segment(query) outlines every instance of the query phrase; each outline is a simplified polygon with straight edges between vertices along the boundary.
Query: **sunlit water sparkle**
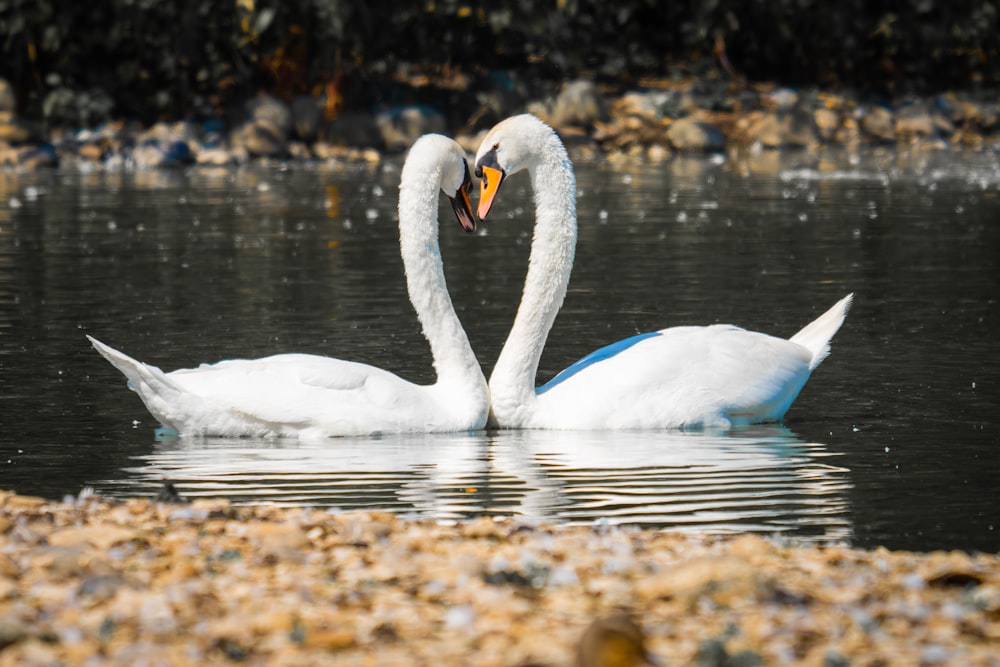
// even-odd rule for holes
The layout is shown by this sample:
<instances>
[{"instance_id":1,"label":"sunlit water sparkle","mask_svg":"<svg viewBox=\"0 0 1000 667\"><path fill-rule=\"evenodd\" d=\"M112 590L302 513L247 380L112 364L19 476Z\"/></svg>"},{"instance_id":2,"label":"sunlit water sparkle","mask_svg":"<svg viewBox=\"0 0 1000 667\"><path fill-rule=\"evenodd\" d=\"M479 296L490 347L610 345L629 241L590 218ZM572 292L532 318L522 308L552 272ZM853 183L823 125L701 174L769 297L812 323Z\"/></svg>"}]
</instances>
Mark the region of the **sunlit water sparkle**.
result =
<instances>
[{"instance_id":1,"label":"sunlit water sparkle","mask_svg":"<svg viewBox=\"0 0 1000 667\"><path fill-rule=\"evenodd\" d=\"M858 295L847 322L781 427L758 427L726 433L575 433L511 432L332 440L326 445L257 440L159 439L141 402L83 337L88 333L165 370L223 359L297 350L378 364L419 382L432 379L429 353L406 297L395 231L398 160L379 167L201 169L147 172L0 174L0 487L57 498L89 485L110 496L152 495L167 478L187 497L225 496L238 503L273 503L392 511L451 520L481 515L515 515L531 521L631 524L697 531L778 533L794 539L912 548L1000 549L998 416L1000 259L1000 170L996 156L871 152L854 161L763 153L739 162L684 157L661 163L578 164L580 237L570 291L543 355L538 384L595 348L628 336L673 325L725 322L787 337L851 290ZM442 242L451 293L485 371L492 367L519 298L533 219L527 180L516 175L478 235L464 235L443 212Z\"/></svg>"}]
</instances>

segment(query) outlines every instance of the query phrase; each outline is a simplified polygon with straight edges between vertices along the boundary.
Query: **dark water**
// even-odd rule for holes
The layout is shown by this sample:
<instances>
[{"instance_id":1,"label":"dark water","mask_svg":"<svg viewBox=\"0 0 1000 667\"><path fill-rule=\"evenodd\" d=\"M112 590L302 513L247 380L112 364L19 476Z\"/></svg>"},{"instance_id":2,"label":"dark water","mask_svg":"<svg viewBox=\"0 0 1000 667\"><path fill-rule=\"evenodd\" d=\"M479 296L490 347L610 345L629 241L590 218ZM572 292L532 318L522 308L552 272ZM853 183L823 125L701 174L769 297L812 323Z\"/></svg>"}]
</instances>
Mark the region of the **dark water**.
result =
<instances>
[{"instance_id":1,"label":"dark water","mask_svg":"<svg viewBox=\"0 0 1000 667\"><path fill-rule=\"evenodd\" d=\"M379 508L451 519L490 513L586 524L598 520L714 532L755 531L803 539L918 549L1000 549L1000 361L1000 159L995 155L952 156L936 152L915 157L872 154L854 163L764 154L740 163L685 158L659 164L578 164L580 240L569 294L542 359L540 382L600 344L669 325L729 322L786 337L852 290L857 298L846 324L781 427L761 427L725 433L563 433L523 432L333 440L325 447L278 441L154 439L155 424L119 374L88 346L85 332L165 370L236 356L253 357L297 350L373 363L418 381L430 381L430 357L405 293L394 225L398 164L364 167L19 175L0 172L0 487L57 498L88 485L111 496L148 495L167 477L187 496L227 496L238 502L300 503L345 508ZM519 299L533 217L526 177L516 176L481 234L466 236L445 216L443 248L452 296L488 375Z\"/></svg>"}]
</instances>

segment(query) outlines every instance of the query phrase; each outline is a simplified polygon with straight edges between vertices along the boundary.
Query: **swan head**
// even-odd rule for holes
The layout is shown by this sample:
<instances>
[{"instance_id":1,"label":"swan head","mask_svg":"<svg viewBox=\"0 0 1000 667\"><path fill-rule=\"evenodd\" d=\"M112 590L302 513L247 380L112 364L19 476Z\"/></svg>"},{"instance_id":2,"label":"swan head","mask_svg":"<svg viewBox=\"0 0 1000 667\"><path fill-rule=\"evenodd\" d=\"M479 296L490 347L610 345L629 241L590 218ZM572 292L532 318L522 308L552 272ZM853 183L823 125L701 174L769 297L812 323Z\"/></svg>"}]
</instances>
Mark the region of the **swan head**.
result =
<instances>
[{"instance_id":1,"label":"swan head","mask_svg":"<svg viewBox=\"0 0 1000 667\"><path fill-rule=\"evenodd\" d=\"M460 225L468 232L474 232L478 226L471 205L471 195L473 188L473 183L465 152L454 140L439 134L428 134L419 138L410 149L410 154L404 164L404 171L413 170L411 174L418 179L427 177L422 175L440 171L440 188L448 198Z\"/></svg>"},{"instance_id":2,"label":"swan head","mask_svg":"<svg viewBox=\"0 0 1000 667\"><path fill-rule=\"evenodd\" d=\"M522 170L530 168L539 159L540 149L556 142L564 155L565 151L555 132L550 126L531 114L522 114L505 119L493 127L485 137L477 153L475 167L475 176L481 180L478 214L480 219L485 219L491 208L501 185L508 176Z\"/></svg>"},{"instance_id":3,"label":"swan head","mask_svg":"<svg viewBox=\"0 0 1000 667\"><path fill-rule=\"evenodd\" d=\"M458 145L454 144L458 151L458 160L446 160L442 174L442 190L449 199L459 223L466 232L474 232L477 226L476 219L473 214L470 197L473 189L473 183L464 152Z\"/></svg>"}]
</instances>

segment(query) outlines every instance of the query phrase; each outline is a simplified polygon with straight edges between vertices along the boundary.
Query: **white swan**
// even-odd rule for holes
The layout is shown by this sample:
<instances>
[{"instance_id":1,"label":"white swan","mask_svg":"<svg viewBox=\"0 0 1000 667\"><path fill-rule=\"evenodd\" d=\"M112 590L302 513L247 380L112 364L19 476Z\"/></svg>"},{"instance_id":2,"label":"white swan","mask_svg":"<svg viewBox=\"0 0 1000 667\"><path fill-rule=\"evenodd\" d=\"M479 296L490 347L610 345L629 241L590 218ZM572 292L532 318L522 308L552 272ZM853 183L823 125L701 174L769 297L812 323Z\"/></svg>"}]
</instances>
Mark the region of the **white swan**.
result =
<instances>
[{"instance_id":1,"label":"white swan","mask_svg":"<svg viewBox=\"0 0 1000 667\"><path fill-rule=\"evenodd\" d=\"M434 432L478 430L485 426L489 402L485 379L447 291L438 241L438 190L450 195L458 220L468 232L476 229L469 199L472 183L464 152L454 141L440 135L426 135L413 144L402 170L399 199L400 246L410 298L431 348L438 380L430 386L418 386L382 369L355 362L303 354L283 354L255 360L232 360L167 373L135 360L88 336L95 348L129 379L129 386L138 393L153 416L165 426L185 435L317 438L395 432Z\"/></svg>"},{"instance_id":2,"label":"white swan","mask_svg":"<svg viewBox=\"0 0 1000 667\"><path fill-rule=\"evenodd\" d=\"M578 361L536 390L535 377L545 341L565 295L573 262L576 237L575 182L572 164L560 139L550 127L531 115L519 115L500 122L486 135L476 157L476 175L482 179L478 216L485 219L506 176L521 170L529 171L536 204L536 224L526 280L517 316L490 378L491 424L506 428L603 429L712 427L781 420L812 372L829 353L829 341L842 324L854 295L849 295L788 340L725 325L675 327L631 337L602 348Z\"/></svg>"}]
</instances>

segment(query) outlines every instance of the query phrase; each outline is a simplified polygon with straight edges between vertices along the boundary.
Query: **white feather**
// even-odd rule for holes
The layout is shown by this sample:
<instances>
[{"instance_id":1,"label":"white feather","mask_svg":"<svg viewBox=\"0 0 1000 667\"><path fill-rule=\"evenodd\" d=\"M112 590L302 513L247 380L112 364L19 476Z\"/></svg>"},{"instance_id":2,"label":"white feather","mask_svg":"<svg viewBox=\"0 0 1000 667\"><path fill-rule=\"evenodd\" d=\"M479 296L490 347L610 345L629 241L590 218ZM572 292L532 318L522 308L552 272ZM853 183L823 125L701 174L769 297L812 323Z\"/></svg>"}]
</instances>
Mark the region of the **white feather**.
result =
<instances>
[{"instance_id":1,"label":"white feather","mask_svg":"<svg viewBox=\"0 0 1000 667\"><path fill-rule=\"evenodd\" d=\"M535 378L544 343L564 298L572 266L576 236L575 185L571 162L555 131L533 116L521 114L501 122L487 134L478 152L477 167L486 156L507 175L526 169L531 178L536 204L536 224L528 271L518 312L489 382L491 394L491 422L505 428L584 429L680 428L780 421L815 368L828 354L830 340L843 322L853 297L847 296L789 340L726 325L669 328L601 350L536 391Z\"/></svg>"},{"instance_id":2,"label":"white feather","mask_svg":"<svg viewBox=\"0 0 1000 667\"><path fill-rule=\"evenodd\" d=\"M464 152L455 142L440 135L428 135L414 143L401 174L399 213L400 243L410 296L433 354L438 382L427 386L416 385L382 369L363 364L307 354L284 354L255 360L232 360L167 373L138 361L88 336L95 348L129 379L129 386L138 393L152 415L165 426L187 435L318 438L396 432L470 431L483 428L489 411L486 381L448 296L438 243L438 191L444 189L449 195L457 192L467 172Z\"/></svg>"}]
</instances>

